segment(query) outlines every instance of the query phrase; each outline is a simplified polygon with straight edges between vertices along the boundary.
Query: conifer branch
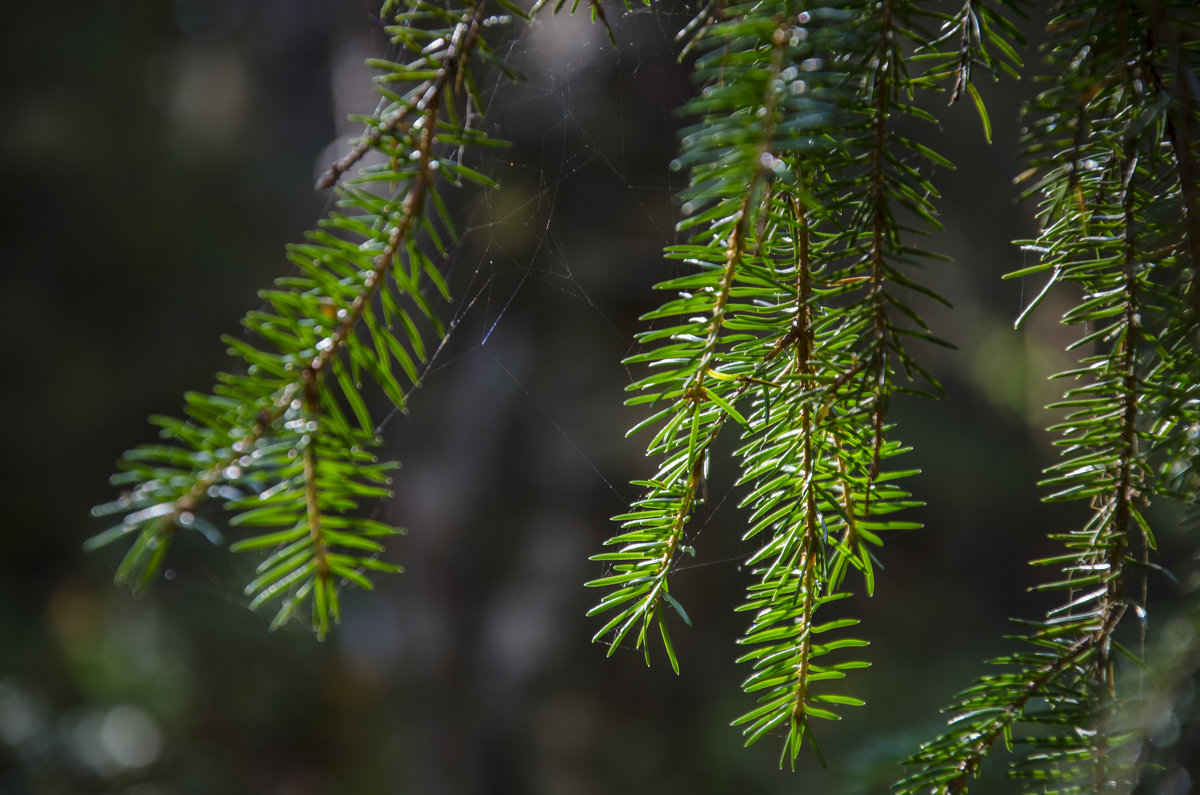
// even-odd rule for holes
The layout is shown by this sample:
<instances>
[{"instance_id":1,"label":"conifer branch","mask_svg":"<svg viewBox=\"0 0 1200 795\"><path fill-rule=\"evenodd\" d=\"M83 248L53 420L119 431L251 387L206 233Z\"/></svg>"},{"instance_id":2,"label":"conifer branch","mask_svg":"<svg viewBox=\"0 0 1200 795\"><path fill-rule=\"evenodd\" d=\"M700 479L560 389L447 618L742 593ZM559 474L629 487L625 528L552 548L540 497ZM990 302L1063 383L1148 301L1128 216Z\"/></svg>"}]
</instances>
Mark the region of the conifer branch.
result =
<instances>
[{"instance_id":1,"label":"conifer branch","mask_svg":"<svg viewBox=\"0 0 1200 795\"><path fill-rule=\"evenodd\" d=\"M385 166L365 168L350 186L339 188L340 204L356 214L332 213L306 243L290 247L289 256L301 272L263 293L270 309L248 313L244 324L266 347L225 338L246 369L241 375L222 374L212 395L188 394L188 420L156 419L171 445L144 445L129 452L120 464L126 472L115 480L134 487L125 497L96 511L123 514L121 523L90 540L89 547L103 546L133 532L138 535L116 577L142 591L150 583L177 528L196 527L215 539L219 532L194 513L208 497L220 497L235 514L230 524L267 529L231 545L234 551L274 549L246 589L252 608L284 596L272 627L285 623L299 604L312 599L314 630L322 637L340 615L337 589L342 582L372 588L364 570L399 571L398 567L378 560L381 539L400 530L355 515L360 501L386 496L389 464L378 464L366 450L377 445L374 422L360 393L364 373L401 409L407 397L394 368L413 386L419 385L418 363L426 360L426 348L407 301L440 333L440 324L423 293L426 280L448 299L446 281L415 239L422 228L435 249L445 254L442 238L425 209L431 199L444 234L456 237L435 181L440 173L490 186L491 181L460 163L436 161L436 147L497 144L455 121L453 105L464 89L473 90L469 60L485 45L479 36L487 0L456 10L410 0L389 32L416 57L411 63L371 62L385 71L386 83L408 84L406 93L382 92L391 100L353 151L326 172L330 185L373 148L389 157ZM391 185L389 194L368 189L371 183Z\"/></svg>"},{"instance_id":2,"label":"conifer branch","mask_svg":"<svg viewBox=\"0 0 1200 795\"><path fill-rule=\"evenodd\" d=\"M1149 26L1121 2L1097 11L1091 3L1071 2L1050 24L1057 37L1049 48L1062 73L1039 99L1031 150L1035 167L1047 171L1039 184L1041 237L1028 249L1044 253L1044 262L1013 275L1052 270L1051 281L1074 281L1083 287L1083 300L1063 316L1066 323L1085 324L1085 333L1071 349L1098 349L1082 357L1079 368L1060 375L1082 381L1051 407L1069 412L1052 430L1061 431L1064 460L1046 471L1047 500L1088 500L1093 506L1092 518L1080 529L1050 536L1066 542L1066 553L1033 563L1059 567L1061 575L1034 590L1063 593L1065 603L1049 611L1023 639L1036 648L993 661L1010 670L984 677L958 696L949 730L908 760L920 770L896 785L902 794L965 792L994 743L1002 737L1011 752L1018 743L1029 749L1010 764L1010 776L1051 783L1054 792L1096 792L1131 786L1139 776L1123 714L1128 698L1119 688L1117 650L1135 657L1115 636L1131 606L1145 620L1145 596L1133 597L1130 549L1140 548L1145 556L1157 543L1141 507L1153 497L1167 496L1148 456L1162 455L1168 432L1180 419L1175 383L1189 380L1194 358L1168 355L1178 317L1183 296L1173 290L1181 281L1174 247L1160 242L1183 239L1180 226L1150 220L1145 208L1181 191L1172 147L1164 148L1170 117L1160 84L1148 78L1160 53ZM1060 135L1064 147L1046 146L1049 134Z\"/></svg>"},{"instance_id":3,"label":"conifer branch","mask_svg":"<svg viewBox=\"0 0 1200 795\"><path fill-rule=\"evenodd\" d=\"M697 230L691 242L668 251L702 270L658 286L682 292L644 320L688 317L684 324L642 333L641 342L660 346L627 360L664 368L631 387L642 392L631 404L675 401L634 428L663 423L647 450L665 461L632 512L618 517L626 531L608 542L621 548L593 559L614 562L614 572L589 584L614 588L591 613L613 613L596 638L612 633L613 648L641 620L636 646L642 647L651 617L658 619L673 667L677 662L656 609L666 597L666 578L684 536L684 522L695 504L703 459L728 416L743 428L741 485L749 486L750 526L744 538L762 538L762 546L747 558L757 577L740 609L756 616L741 643L751 648L740 660L755 666L743 688L759 695L759 707L738 719L750 744L779 726L788 730L782 761L795 762L812 717L837 719L827 705L862 703L838 692L815 693L812 683L839 679L864 661L827 662L822 655L866 644L857 638L819 639L820 633L856 625L850 617L816 624L817 611L850 595L840 588L850 567L861 571L869 593L874 587L872 547L882 543L878 532L919 527L889 515L919 505L894 483L912 472L883 470L883 462L905 450L887 438L886 410L895 368L929 377L900 342L905 333L935 341L916 313L888 291L900 286L925 292L896 268L915 252L901 247L893 214L898 203L937 226L928 198L933 186L893 151L900 147L943 165L937 154L890 131L890 117L913 109L893 105L900 88L912 92L931 81L901 76L896 2L847 3L845 9L810 12L802 2L719 6L719 19L695 22L696 74L704 89L689 107L704 120L684 133L680 164L693 168L681 228ZM893 311L919 326L914 332L897 324ZM809 232L822 225L819 245ZM753 245L739 243L752 230Z\"/></svg>"}]
</instances>

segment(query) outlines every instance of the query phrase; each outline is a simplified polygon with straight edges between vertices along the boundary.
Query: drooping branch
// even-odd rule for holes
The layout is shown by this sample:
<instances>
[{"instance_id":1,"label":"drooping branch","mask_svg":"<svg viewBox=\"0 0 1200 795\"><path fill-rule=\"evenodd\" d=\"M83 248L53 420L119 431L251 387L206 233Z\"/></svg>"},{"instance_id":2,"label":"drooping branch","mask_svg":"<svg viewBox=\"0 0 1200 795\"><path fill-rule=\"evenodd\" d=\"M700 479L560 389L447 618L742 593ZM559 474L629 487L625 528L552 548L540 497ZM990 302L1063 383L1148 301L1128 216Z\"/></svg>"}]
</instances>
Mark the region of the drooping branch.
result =
<instances>
[{"instance_id":1,"label":"drooping branch","mask_svg":"<svg viewBox=\"0 0 1200 795\"><path fill-rule=\"evenodd\" d=\"M364 371L402 409L406 393L392 369L397 366L415 387L419 378L416 363L427 358L421 334L402 302L408 300L439 329L437 318L422 293L424 276L446 296L446 284L432 260L417 245L417 232L424 227L439 250L444 246L425 210L432 196L444 231L455 237L436 189L440 173L489 185L490 181L458 162L433 168L439 140L453 140L459 145L496 143L456 122L452 106L472 82L468 76L487 5L486 0L433 14L447 25L408 27L409 17L428 12L425 0L410 0L393 31L419 58L409 63L374 62L410 87L380 118L357 147L330 170L334 182L369 150L412 152L412 156L362 170L358 179L339 189L340 200L354 215L333 212L304 244L293 246L288 254L299 271L263 293L269 308L249 313L244 324L262 343L225 338L245 372L221 375L212 395L188 394L187 420L157 419L170 445L144 445L127 453L118 482L133 485L125 496L97 512L123 514L122 522L88 542L94 548L135 532L138 536L116 576L141 591L152 581L175 529L209 525L193 513L210 497L222 498L235 513L231 524L267 529L233 544L235 552L280 547L259 566L260 575L246 588L253 607L290 592L272 626L284 621L302 600L313 598L313 626L321 636L338 614L336 582L372 587L362 570L396 571L399 567L377 560L383 548L376 539L400 531L353 514L360 501L385 496L388 464L377 464L367 450L377 444L372 418L359 392ZM393 195L382 195L358 186L384 180L393 186Z\"/></svg>"},{"instance_id":2,"label":"drooping branch","mask_svg":"<svg viewBox=\"0 0 1200 795\"><path fill-rule=\"evenodd\" d=\"M1135 756L1123 751L1135 736L1122 724L1126 696L1119 687L1118 652L1136 658L1115 636L1130 608L1145 618L1145 593L1135 597L1132 549L1148 554L1156 542L1143 512L1146 501L1166 494L1147 457L1165 447L1175 421L1177 378L1187 384L1190 358L1169 359L1182 299L1172 288L1180 282L1176 246L1160 244L1176 234L1146 211L1152 203L1179 194L1178 171L1165 131L1170 119L1161 84L1148 78L1158 52L1147 24L1121 2L1098 10L1090 3L1072 2L1060 9L1049 51L1062 72L1037 102L1039 138L1031 139L1034 167L1041 171L1040 237L1027 249L1043 253L1043 262L1018 274L1052 270L1052 281L1079 284L1083 297L1064 316L1064 323L1084 325L1082 336L1070 349L1083 351L1078 368L1059 375L1077 382L1053 408L1068 412L1051 430L1062 432L1063 461L1046 470L1047 500L1086 500L1093 509L1083 527L1050 536L1065 543L1065 553L1033 562L1059 569L1059 575L1033 590L1061 594L1064 601L1039 621L1025 622L1030 650L992 661L1009 670L984 677L957 697L949 730L907 760L919 770L896 786L904 794L965 792L994 744L1002 738L1011 752L1017 743L1029 750L1010 766L1010 776L1053 782L1064 792L1095 792L1130 786L1138 776ZM1091 43L1080 49L1080 34Z\"/></svg>"},{"instance_id":3,"label":"drooping branch","mask_svg":"<svg viewBox=\"0 0 1200 795\"><path fill-rule=\"evenodd\" d=\"M755 578L740 609L755 616L740 643L749 649L740 660L755 667L743 688L758 697L758 706L737 720L750 744L780 726L788 731L782 760L794 763L813 717L836 719L828 705L857 706L857 698L810 686L866 664L859 660L829 661L825 655L866 644L852 637L821 638L822 633L856 625L850 617L819 623L827 605L850 596L840 588L850 567L862 572L869 593L874 587L872 546L881 544L880 532L920 526L888 515L918 505L895 482L912 472L883 471L883 463L905 449L887 438L886 410L894 369L926 374L900 343L897 314L913 321L932 340L917 314L888 294L895 285L920 289L897 268L913 251L900 246L893 214L901 204L937 226L927 196L935 191L897 150L945 164L935 153L893 132L892 116L916 112L892 99L922 83L900 75L898 35L919 37L912 3L868 3L841 13L815 13L806 4L782 1L751 7L713 5L717 18L701 16L693 27L701 95L689 105L702 120L684 132L679 165L693 169L680 226L694 236L668 252L699 271L658 285L679 295L643 319L675 322L638 337L655 348L627 360L658 369L632 388L641 392L630 404L670 402L634 429L661 424L647 451L664 459L654 478L637 483L647 491L620 520L624 532L607 542L620 548L593 558L612 564L612 571L590 585L613 588L591 612L610 616L595 638L616 645L640 623L634 645L642 648L651 619L658 620L673 667L677 664L658 611L666 603L687 617L667 592L667 577L685 546L686 522L696 506L712 441L731 416L743 430L740 485L748 487L749 526L744 536L762 544L746 558Z\"/></svg>"}]
</instances>

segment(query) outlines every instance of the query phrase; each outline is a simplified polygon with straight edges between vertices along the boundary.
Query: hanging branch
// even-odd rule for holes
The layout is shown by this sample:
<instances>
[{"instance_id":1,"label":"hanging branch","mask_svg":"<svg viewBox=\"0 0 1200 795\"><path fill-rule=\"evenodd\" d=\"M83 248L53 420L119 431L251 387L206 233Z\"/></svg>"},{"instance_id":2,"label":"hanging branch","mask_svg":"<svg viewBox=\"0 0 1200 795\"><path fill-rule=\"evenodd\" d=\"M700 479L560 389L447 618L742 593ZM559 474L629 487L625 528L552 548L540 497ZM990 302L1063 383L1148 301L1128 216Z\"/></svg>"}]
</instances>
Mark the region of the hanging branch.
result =
<instances>
[{"instance_id":1,"label":"hanging branch","mask_svg":"<svg viewBox=\"0 0 1200 795\"><path fill-rule=\"evenodd\" d=\"M650 352L630 357L629 363L646 363L664 370L629 387L642 393L628 403L670 403L634 430L665 420L647 451L665 458L653 480L634 483L647 490L627 514L617 517L626 531L607 542L621 549L592 559L613 562L615 573L588 583L595 587L618 586L588 614L616 611L596 635L596 641L616 630L610 640L610 656L634 627L639 626L634 647L643 649L649 664L648 632L655 622L673 668L679 667L660 608L666 602L688 623L683 607L669 593L668 576L679 555L693 553L684 543L687 522L702 499L710 446L729 415L744 424L745 420L732 404L745 390L736 373L722 368L731 363L725 344L727 319L737 301L731 301L733 289L757 264L755 232L770 190L767 170L773 117L766 120L756 134L745 135L732 120L696 130L692 151L680 158L697 162L689 199L694 214L682 226L703 226L695 244L671 248L668 253L703 269L700 273L658 285L659 289L682 289L688 291L642 319L687 317L683 324L641 333L639 342L670 341ZM774 81L780 70L780 56L772 59L769 79L759 75L751 82L726 79L719 88L749 102L748 107L774 103ZM719 146L722 140L736 140L740 156L720 160L704 158L703 148ZM700 58L696 69L722 69L712 55ZM781 49L789 38L781 32L777 48ZM762 28L762 19L744 23Z\"/></svg>"},{"instance_id":2,"label":"hanging branch","mask_svg":"<svg viewBox=\"0 0 1200 795\"><path fill-rule=\"evenodd\" d=\"M899 294L902 289L937 297L903 272L923 253L901 242L898 208L935 227L932 183L909 163L910 156L949 166L933 151L894 132L896 115L922 115L900 97L937 85L948 70L927 76L908 76L900 41L915 40L936 51L937 41L917 28L914 4L901 2L843 2L834 8L784 0L766 4L712 4L688 28L700 93L685 109L701 121L684 132L678 166L693 169L679 228L691 231L691 241L667 251L697 271L657 286L679 294L642 320L667 322L638 336L648 350L627 360L653 369L632 387L631 405L648 404L657 410L633 429L658 427L646 450L663 461L630 512L617 517L624 531L606 543L619 548L592 558L612 564L611 573L588 584L611 589L590 613L608 615L595 640L605 640L611 655L636 626L633 645L647 655L648 628L656 623L671 666L679 670L661 608L668 604L688 623L685 609L669 593L669 576L681 555L695 555L687 522L703 499L710 446L730 416L743 428L742 475L750 526L744 537L760 545L747 559L755 577L739 610L753 615L741 661L754 667L743 688L758 698L758 706L738 719L749 745L779 728L787 732L781 760L794 764L813 718L837 719L831 708L863 703L836 689L836 679L868 663L836 654L867 642L841 633L858 622L850 617L821 618L852 593L842 588L850 568L861 572L868 594L875 588L873 548L887 531L920 527L891 515L918 505L896 482L914 472L885 469L886 462L906 449L888 437L887 409L892 392L921 390L893 382L897 370L939 387L904 347L904 336L939 342Z\"/></svg>"},{"instance_id":3,"label":"hanging branch","mask_svg":"<svg viewBox=\"0 0 1200 795\"><path fill-rule=\"evenodd\" d=\"M1062 433L1063 461L1047 470L1048 500L1086 500L1092 507L1092 518L1080 529L1050 535L1066 545L1065 553L1033 563L1059 568L1060 574L1034 590L1061 593L1065 601L1039 621L1025 622L1030 649L992 661L1007 670L983 677L956 699L949 730L907 761L920 769L896 786L901 793L965 793L995 742L1002 739L1009 750L1024 747L1008 770L1014 778L1049 783L1055 793L1097 792L1132 786L1137 776L1137 733L1130 731L1118 678L1118 656L1140 662L1138 652L1116 636L1127 614L1145 615L1145 594L1136 577L1156 543L1143 508L1153 496L1166 496L1152 461L1178 420L1175 381L1194 372L1194 357L1173 357L1162 340L1184 310L1178 243L1187 235L1181 222L1162 222L1146 211L1154 204L1177 202L1182 191L1175 153L1168 141L1169 104L1151 76L1162 53L1146 21L1127 3L1068 2L1051 24L1051 60L1061 70L1034 106L1041 116L1032 126L1027 142L1039 180L1041 235L1027 247L1042 254L1042 263L1011 275L1050 272L1050 285L1062 281L1080 284L1083 299L1064 315L1064 323L1085 325L1084 335L1070 348L1085 351L1078 368L1057 376L1078 381L1054 407L1068 413L1053 429Z\"/></svg>"},{"instance_id":4,"label":"hanging branch","mask_svg":"<svg viewBox=\"0 0 1200 795\"><path fill-rule=\"evenodd\" d=\"M816 286L829 269L826 263L816 265L808 209L793 197L789 222L774 237L795 240L789 266L795 269L795 303L784 312L795 314L787 340L791 353L765 375L780 390L764 386L749 421L756 432L742 449L743 482L756 486L742 504L752 506L747 540L763 534L768 539L748 560L760 580L749 587L747 601L737 609L755 616L740 643L752 649L738 660L753 664L755 671L743 684L745 691L758 694L759 707L737 719L734 725L744 725L748 745L780 726L788 730L781 757L794 765L805 737L811 737L810 718L837 719L832 707L862 705L861 700L818 684L843 678L846 671L869 665L861 660L827 661L825 654L867 645L865 640L844 637L832 639L824 633L856 626L858 619L846 618L816 623L816 611L851 595L839 588L850 565L865 573L868 591L873 591L873 576L865 539L878 540L872 530L885 529L882 523L871 524L861 510L869 441L858 437L857 428L864 418L852 399L826 387L835 375L851 365L846 336L836 331L837 312L821 307Z\"/></svg>"},{"instance_id":5,"label":"hanging branch","mask_svg":"<svg viewBox=\"0 0 1200 795\"><path fill-rule=\"evenodd\" d=\"M195 528L216 540L218 532L196 513L210 496L223 500L234 513L231 525L255 528L255 533L231 545L234 551L274 549L246 590L253 607L282 597L272 628L288 620L299 605L312 598L313 627L321 637L339 617L337 588L346 581L370 589L366 570L393 572L400 568L377 559L383 548L378 539L401 531L357 515L362 502L386 496L390 464L378 464L368 450L378 445L373 418L361 393L365 374L403 411L406 391L419 384L418 365L426 360L426 347L413 308L438 335L444 332L425 294L430 284L448 301L446 279L418 243L418 232L443 256L456 235L438 188L439 175L493 187L494 183L455 159L437 159L437 149L498 144L458 121L456 103L473 90L472 61L491 52L480 36L486 1L455 8L408 0L387 30L411 61L371 61L381 72L376 82L390 105L366 121L369 131L348 156L333 165L321 185L331 185L372 149L387 156L385 165L363 168L351 183L338 189L338 207L305 242L288 250L300 274L283 278L262 295L269 307L247 314L244 324L260 343L225 338L244 372L219 375L213 394L188 394L185 420L154 418L168 444L138 446L123 456L114 482L129 488L118 501L96 508L96 514L119 514L121 522L87 542L90 549L135 535L116 578L141 592L153 581L176 529ZM437 222L425 212L431 202Z\"/></svg>"}]
</instances>

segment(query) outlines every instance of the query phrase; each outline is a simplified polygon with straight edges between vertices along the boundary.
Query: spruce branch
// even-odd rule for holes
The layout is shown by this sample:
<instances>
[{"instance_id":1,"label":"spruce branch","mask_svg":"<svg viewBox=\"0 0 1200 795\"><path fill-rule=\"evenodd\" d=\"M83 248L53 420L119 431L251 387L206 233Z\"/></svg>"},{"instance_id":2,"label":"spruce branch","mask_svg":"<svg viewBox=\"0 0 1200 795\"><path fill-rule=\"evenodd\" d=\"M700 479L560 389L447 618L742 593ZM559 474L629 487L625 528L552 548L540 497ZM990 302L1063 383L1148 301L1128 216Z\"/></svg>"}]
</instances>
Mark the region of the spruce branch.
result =
<instances>
[{"instance_id":1,"label":"spruce branch","mask_svg":"<svg viewBox=\"0 0 1200 795\"><path fill-rule=\"evenodd\" d=\"M1091 3L1064 3L1049 27L1056 36L1049 46L1052 62L1062 70L1038 99L1028 149L1034 168L1045 173L1038 184L1040 237L1027 248L1042 253L1042 262L1012 275L1050 271L1051 283L1076 283L1083 296L1064 316L1064 323L1084 325L1082 336L1070 349L1082 351L1079 367L1058 376L1078 382L1052 407L1068 413L1050 429L1061 433L1062 461L1046 470L1047 500L1086 500L1094 512L1080 529L1050 535L1066 545L1065 553L1033 562L1060 570L1036 591L1061 594L1064 601L1039 621L1021 622L1030 629L1021 639L1034 648L992 661L1008 670L983 677L957 697L948 732L926 744L907 761L919 769L896 786L901 793L965 793L995 742L1003 737L1007 749L1025 748L1009 765L1009 775L1063 794L1123 790L1139 777L1137 734L1130 731L1117 658L1124 656L1140 666L1139 651L1123 643L1117 633L1132 608L1145 626L1145 582L1137 580L1157 542L1143 512L1148 501L1171 494L1154 471L1181 420L1180 385L1190 383L1196 359L1180 353L1177 340L1184 300L1177 242L1185 235L1182 222L1162 222L1147 212L1153 205L1181 194L1178 164L1166 129L1171 121L1161 84L1149 78L1161 53L1150 26L1124 2L1097 10Z\"/></svg>"},{"instance_id":2,"label":"spruce branch","mask_svg":"<svg viewBox=\"0 0 1200 795\"><path fill-rule=\"evenodd\" d=\"M428 357L413 308L441 335L441 324L424 294L429 284L449 299L444 277L416 240L420 231L441 255L446 248L426 206L432 201L444 234L456 238L437 184L440 174L489 186L491 181L461 163L437 160L438 147L494 146L498 143L456 121L455 102L472 89L471 58L487 48L479 35L486 8L485 0L456 9L410 0L388 30L414 57L407 63L372 61L384 73L380 88L388 103L369 123L369 132L321 181L332 185L371 149L385 154L386 164L362 169L351 184L338 188L339 206L304 243L290 247L288 256L300 271L262 294L269 308L248 313L244 322L262 347L230 336L226 340L245 372L219 375L214 393L187 395L187 420L155 418L169 444L135 447L118 464L125 471L113 481L132 488L121 499L96 511L123 515L120 523L87 542L90 549L136 534L116 577L140 592L154 579L175 530L194 527L216 539L218 531L195 513L208 497L220 498L235 514L230 524L258 528L259 533L232 544L233 551L273 549L246 590L252 608L284 596L272 627L286 622L300 604L311 599L314 630L322 637L340 615L337 588L346 583L372 588L365 571L399 571L378 559L381 538L401 531L358 515L361 502L386 496L390 464L378 464L367 450L378 445L372 415L359 391L367 375L399 409L405 409L406 391L420 384L418 365ZM398 82L408 88L399 94L388 87Z\"/></svg>"},{"instance_id":3,"label":"spruce branch","mask_svg":"<svg viewBox=\"0 0 1200 795\"><path fill-rule=\"evenodd\" d=\"M910 3L844 2L819 9L797 1L761 5L715 5L689 25L701 94L687 106L702 122L684 131L678 166L693 169L680 225L694 237L667 251L699 271L658 285L679 295L642 319L676 323L638 336L650 349L627 360L661 370L634 384L631 405L671 402L633 429L659 426L647 449L664 461L631 512L617 517L625 530L607 543L620 549L593 558L613 564L613 572L589 584L612 589L591 612L611 614L596 636L616 646L640 621L635 647L643 647L651 621L658 621L672 667L678 667L659 609L665 600L689 621L667 591L667 578L685 539L686 520L695 507L712 441L730 416L743 430L740 485L748 487L749 539L760 544L747 558L756 578L740 608L755 616L741 643L749 649L740 659L755 668L743 686L758 697L758 707L737 720L750 744L781 727L788 732L781 761L795 762L813 718L836 719L829 706L862 703L828 685L866 662L826 660L824 655L867 644L837 632L858 624L856 618L817 618L851 594L842 587L849 569L860 571L869 593L875 588L873 548L882 542L881 532L920 527L891 515L920 505L896 484L913 472L885 469L885 462L906 450L888 437L887 407L893 391L920 391L892 383L896 370L934 382L905 348L906 335L937 342L916 312L896 295L902 288L935 296L903 272L919 252L901 243L897 206L935 226L932 183L897 153L901 149L942 166L945 159L894 132L894 115L918 113L898 97L934 85L934 78L907 76L900 39L933 42L909 22L920 15Z\"/></svg>"},{"instance_id":4,"label":"spruce branch","mask_svg":"<svg viewBox=\"0 0 1200 795\"><path fill-rule=\"evenodd\" d=\"M686 526L701 492L710 446L729 415L744 424L745 420L733 405L747 385L736 374L719 369L728 359L722 347L733 290L739 274L757 257L748 238L770 197L766 181L772 121L765 123L762 136L745 149L749 157L717 166L709 179L728 178L728 171L746 179L747 188L740 197L719 202L715 210L723 215L703 236L712 240L708 246L679 247L672 252L707 268L700 276L702 292L687 294L682 302L672 302L643 319L690 314L687 326L672 328L669 337L676 343L626 360L631 363L656 362L676 368L663 375L652 376L630 387L648 393L631 400L630 404L668 400L673 405L657 413L653 419L670 418L650 444L648 453L663 453L665 461L652 481L635 484L648 489L631 512L615 518L631 529L607 542L622 545L619 552L596 555L593 560L614 561L615 574L588 582L592 587L621 586L591 610L592 615L619 608L594 637L597 641L615 629L610 645L610 656L634 626L640 624L634 647L643 648L649 663L647 636L651 623L656 622L671 664L678 671L678 662L659 608L665 600L682 614L682 607L669 596L667 578L681 550ZM764 81L771 94L762 103L767 108L774 104L774 80L780 69L780 55L771 55L773 73ZM782 31L770 38L772 52L780 52L790 37ZM655 341L667 335L658 330L641 334L642 342Z\"/></svg>"},{"instance_id":5,"label":"spruce branch","mask_svg":"<svg viewBox=\"0 0 1200 795\"><path fill-rule=\"evenodd\" d=\"M765 429L740 452L745 458L745 481L762 483L743 504L755 505L748 539L766 530L773 531L761 549L748 559L762 579L750 587L748 601L738 608L756 616L740 643L753 648L738 661L754 663L755 671L742 686L749 693L761 693L759 707L736 720L733 725L744 725L748 745L781 725L788 731L779 763L788 760L793 768L805 738L812 736L809 718L838 719L832 705L857 706L864 702L852 696L819 691L818 682L843 678L845 671L868 665L862 661L818 662L823 655L841 649L865 646L867 642L851 638L824 642L823 633L857 625L855 618L816 624L816 610L850 595L838 590L849 560L868 573L870 566L852 553L865 550L855 530L854 492L846 475L847 459L833 440L846 429L838 427L840 410L832 412L821 391L811 389L831 352L825 345L829 336L815 334L810 230L807 208L792 197L797 312L786 340L792 349L784 370L771 378L793 386L800 415L783 395L777 401L774 427L766 406L751 418L753 427ZM841 543L829 536L846 524ZM839 504L831 498L840 489L843 502ZM794 475L777 476L780 470Z\"/></svg>"}]
</instances>

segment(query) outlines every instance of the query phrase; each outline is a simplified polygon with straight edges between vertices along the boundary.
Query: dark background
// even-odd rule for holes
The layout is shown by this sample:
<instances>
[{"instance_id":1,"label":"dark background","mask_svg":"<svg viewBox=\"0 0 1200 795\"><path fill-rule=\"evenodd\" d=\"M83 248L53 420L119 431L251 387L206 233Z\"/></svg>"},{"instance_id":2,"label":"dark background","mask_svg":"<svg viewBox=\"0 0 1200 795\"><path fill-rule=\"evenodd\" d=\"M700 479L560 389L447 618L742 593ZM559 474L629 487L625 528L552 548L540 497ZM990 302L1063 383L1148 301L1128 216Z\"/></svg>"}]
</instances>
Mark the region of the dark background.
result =
<instances>
[{"instance_id":1,"label":"dark background","mask_svg":"<svg viewBox=\"0 0 1200 795\"><path fill-rule=\"evenodd\" d=\"M106 480L122 450L153 437L145 416L178 410L185 389L207 389L226 360L221 342L271 279L288 271L282 251L328 209L311 184L357 130L343 116L375 107L362 59L388 46L368 0L130 0L120 3L5 3L0 21L0 59L5 71L0 128L6 374L0 401L4 501L0 537L0 793L641 793L881 792L898 772L894 763L940 727L939 707L979 672L981 658L1006 651L1007 616L1041 613L1024 560L1052 550L1043 534L1074 524L1085 508L1040 505L1036 475L1052 459L1046 374L1069 365L1055 297L1018 334L1011 323L1041 280L998 280L1027 261L1011 240L1032 235L1030 205L1016 205L1018 111L1032 81L984 85L997 140L987 146L972 108L931 103L945 124L919 133L959 167L938 177L945 231L929 244L955 261L931 263L924 277L957 305L953 313L929 307L930 325L960 349L922 352L949 395L942 402L897 401L895 435L913 445L925 530L889 539L876 596L856 603L874 666L846 682L869 705L818 731L829 769L804 752L797 773L777 771L778 740L745 749L729 721L748 709L734 640L742 629L741 517L728 472L715 471L695 567L679 571L672 585L696 626L674 632L683 675L588 641L599 624L583 615L598 597L581 586L603 570L591 562L633 491L627 480L651 473L641 439L623 436L639 415L621 405L637 316L657 303L650 286L676 272L660 253L675 238L672 195L685 176L670 171L680 104L691 90L671 37L687 16L642 10L617 20L618 50L581 16L543 19L502 51L529 79L491 95L486 126L515 145L479 163L504 188L453 193L465 240L450 262L457 299L443 314L461 321L407 415L385 420L386 450L405 464L381 516L410 529L387 552L408 573L382 578L376 594L344 593L344 623L321 645L298 623L271 635L240 594L255 562L182 536L170 555L168 577L140 601L110 583L120 550L84 556L79 545L104 526L87 512L114 494Z\"/></svg>"}]
</instances>

